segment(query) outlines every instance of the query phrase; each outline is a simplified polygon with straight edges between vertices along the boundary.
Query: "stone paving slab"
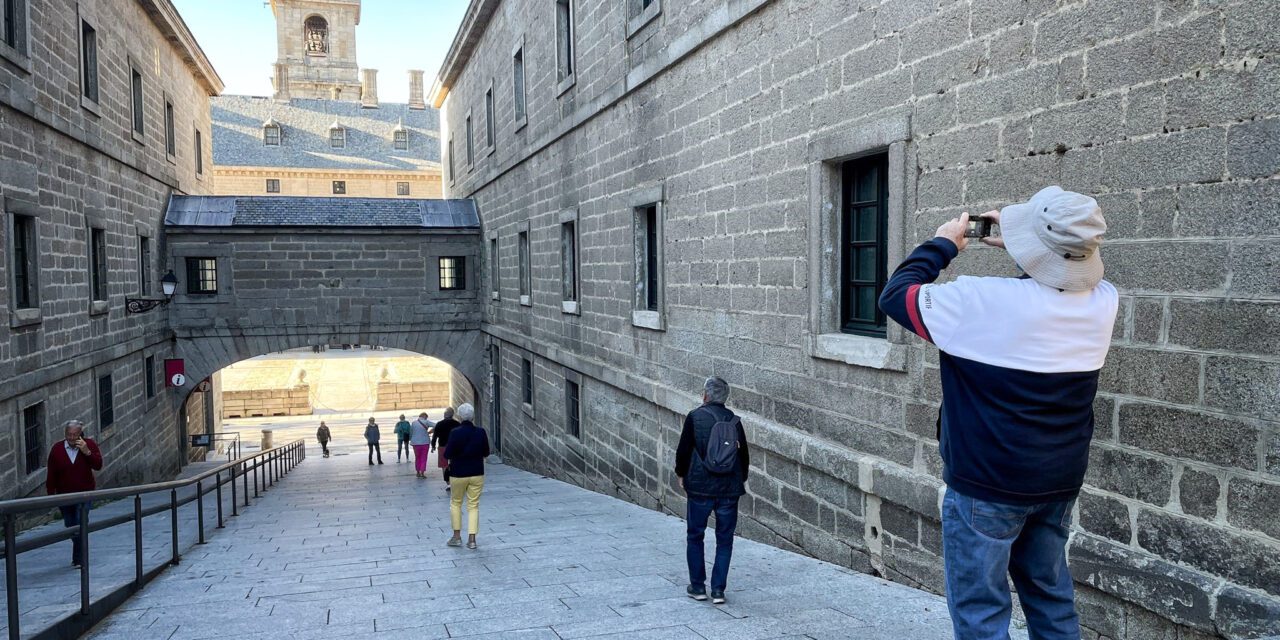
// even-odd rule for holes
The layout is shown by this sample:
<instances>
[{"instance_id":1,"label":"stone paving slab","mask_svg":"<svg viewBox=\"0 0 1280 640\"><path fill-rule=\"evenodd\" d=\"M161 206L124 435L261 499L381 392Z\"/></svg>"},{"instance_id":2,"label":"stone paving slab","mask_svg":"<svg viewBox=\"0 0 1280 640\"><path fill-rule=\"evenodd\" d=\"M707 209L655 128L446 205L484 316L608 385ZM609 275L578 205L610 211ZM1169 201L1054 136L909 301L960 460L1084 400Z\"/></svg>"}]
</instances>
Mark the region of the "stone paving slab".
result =
<instances>
[{"instance_id":1,"label":"stone paving slab","mask_svg":"<svg viewBox=\"0 0 1280 640\"><path fill-rule=\"evenodd\" d=\"M737 539L727 605L718 607L684 597L683 520L500 464L489 464L481 510L480 549L449 548L448 495L434 468L429 480L417 480L409 463L368 466L363 455L337 455L327 459L314 455L200 549L159 577L86 636L93 639L148 638L195 640L206 638L375 638L379 640L448 638L538 640L590 638L736 640L787 638L941 639L951 635L943 598L752 541ZM363 454L354 445L346 453Z\"/></svg>"}]
</instances>

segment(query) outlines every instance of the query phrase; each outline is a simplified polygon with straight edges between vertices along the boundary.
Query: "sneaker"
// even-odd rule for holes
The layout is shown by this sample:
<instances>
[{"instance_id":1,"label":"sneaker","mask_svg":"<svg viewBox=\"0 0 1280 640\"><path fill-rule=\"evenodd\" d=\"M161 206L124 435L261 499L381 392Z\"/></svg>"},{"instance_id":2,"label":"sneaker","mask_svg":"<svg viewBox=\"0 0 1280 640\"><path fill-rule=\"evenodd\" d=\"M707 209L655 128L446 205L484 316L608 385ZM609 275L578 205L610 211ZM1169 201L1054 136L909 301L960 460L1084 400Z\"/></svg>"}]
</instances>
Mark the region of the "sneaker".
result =
<instances>
[{"instance_id":1,"label":"sneaker","mask_svg":"<svg viewBox=\"0 0 1280 640\"><path fill-rule=\"evenodd\" d=\"M687 595L691 598L698 601L703 601L707 600L707 595L704 587L696 589L692 586L687 586L686 591Z\"/></svg>"},{"instance_id":2,"label":"sneaker","mask_svg":"<svg viewBox=\"0 0 1280 640\"><path fill-rule=\"evenodd\" d=\"M477 543L474 541L469 541L466 546L469 549L473 550L477 549Z\"/></svg>"},{"instance_id":3,"label":"sneaker","mask_svg":"<svg viewBox=\"0 0 1280 640\"><path fill-rule=\"evenodd\" d=\"M722 591L711 591L711 603L717 605L726 603L724 592Z\"/></svg>"},{"instance_id":4,"label":"sneaker","mask_svg":"<svg viewBox=\"0 0 1280 640\"><path fill-rule=\"evenodd\" d=\"M447 546L452 547L457 547L462 546L462 542L460 538L450 538L447 543Z\"/></svg>"}]
</instances>

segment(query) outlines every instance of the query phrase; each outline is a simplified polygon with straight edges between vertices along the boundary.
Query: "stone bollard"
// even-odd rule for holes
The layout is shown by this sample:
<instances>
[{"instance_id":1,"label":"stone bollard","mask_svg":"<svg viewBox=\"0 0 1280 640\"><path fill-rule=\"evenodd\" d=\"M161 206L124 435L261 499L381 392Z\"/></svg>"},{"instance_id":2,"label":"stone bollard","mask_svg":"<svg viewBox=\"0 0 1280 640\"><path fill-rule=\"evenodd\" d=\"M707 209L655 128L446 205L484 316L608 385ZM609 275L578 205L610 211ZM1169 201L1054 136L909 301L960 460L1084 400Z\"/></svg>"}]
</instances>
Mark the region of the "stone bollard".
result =
<instances>
[{"instance_id":1,"label":"stone bollard","mask_svg":"<svg viewBox=\"0 0 1280 640\"><path fill-rule=\"evenodd\" d=\"M273 431L270 429L262 429L261 450L265 451L273 447Z\"/></svg>"}]
</instances>

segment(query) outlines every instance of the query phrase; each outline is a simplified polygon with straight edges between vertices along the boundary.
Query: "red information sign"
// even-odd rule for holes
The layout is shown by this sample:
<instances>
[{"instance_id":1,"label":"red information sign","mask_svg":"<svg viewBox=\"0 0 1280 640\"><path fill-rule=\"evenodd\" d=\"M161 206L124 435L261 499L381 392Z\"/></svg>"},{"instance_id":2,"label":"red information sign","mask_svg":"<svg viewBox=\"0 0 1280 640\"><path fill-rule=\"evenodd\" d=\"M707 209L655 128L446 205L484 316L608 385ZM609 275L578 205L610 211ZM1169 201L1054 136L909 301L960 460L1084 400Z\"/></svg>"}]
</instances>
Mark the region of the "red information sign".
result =
<instances>
[{"instance_id":1,"label":"red information sign","mask_svg":"<svg viewBox=\"0 0 1280 640\"><path fill-rule=\"evenodd\" d=\"M164 361L165 375L165 383L167 387L181 387L185 385L186 381L184 360L180 359L167 359Z\"/></svg>"}]
</instances>

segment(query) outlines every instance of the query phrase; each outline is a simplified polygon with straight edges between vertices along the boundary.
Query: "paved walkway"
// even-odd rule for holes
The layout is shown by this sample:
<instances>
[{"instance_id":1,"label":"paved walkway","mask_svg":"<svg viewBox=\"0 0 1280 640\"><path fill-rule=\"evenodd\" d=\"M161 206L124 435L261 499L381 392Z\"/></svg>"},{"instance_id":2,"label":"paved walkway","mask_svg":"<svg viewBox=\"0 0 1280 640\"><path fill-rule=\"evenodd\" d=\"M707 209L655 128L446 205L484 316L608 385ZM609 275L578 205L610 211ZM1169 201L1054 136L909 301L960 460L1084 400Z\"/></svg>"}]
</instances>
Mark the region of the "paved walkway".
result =
<instances>
[{"instance_id":1,"label":"paved walkway","mask_svg":"<svg viewBox=\"0 0 1280 640\"><path fill-rule=\"evenodd\" d=\"M385 465L368 467L363 455L335 455L327 460L314 454L252 507L134 597L86 636L92 638L320 638L361 636L389 640L401 638L684 638L736 640L791 637L828 638L940 639L951 637L942 598L754 542L738 540L726 606L717 607L684 597L683 520L502 465L489 465L478 551L444 546L448 533L447 497L440 479L416 480L410 464L398 464L384 452Z\"/></svg>"}]
</instances>

